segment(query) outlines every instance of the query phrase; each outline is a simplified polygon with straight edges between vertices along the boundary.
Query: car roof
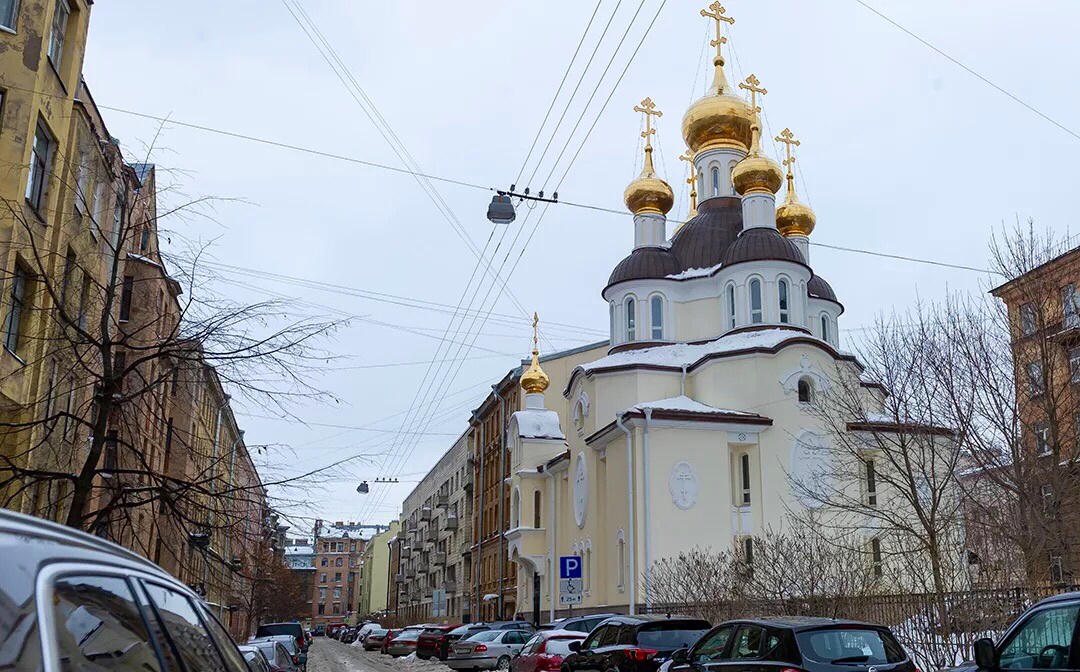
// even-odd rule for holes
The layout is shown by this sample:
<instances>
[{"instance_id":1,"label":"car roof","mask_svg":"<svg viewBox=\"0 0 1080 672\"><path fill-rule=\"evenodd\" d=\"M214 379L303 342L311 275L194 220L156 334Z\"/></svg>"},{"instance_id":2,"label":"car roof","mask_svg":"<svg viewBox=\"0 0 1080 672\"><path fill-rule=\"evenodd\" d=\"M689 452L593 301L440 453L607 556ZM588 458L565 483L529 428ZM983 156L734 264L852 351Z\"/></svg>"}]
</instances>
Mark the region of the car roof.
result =
<instances>
[{"instance_id":1,"label":"car roof","mask_svg":"<svg viewBox=\"0 0 1080 672\"><path fill-rule=\"evenodd\" d=\"M1040 601L1034 606L1051 603L1063 602L1076 600L1080 600L1080 591L1071 591L1048 597Z\"/></svg>"},{"instance_id":2,"label":"car roof","mask_svg":"<svg viewBox=\"0 0 1080 672\"><path fill-rule=\"evenodd\" d=\"M606 619L603 623L609 623L614 622L631 625L640 625L658 622L708 622L706 619L694 617L674 615L669 616L660 614L641 614L639 615L615 615Z\"/></svg>"},{"instance_id":3,"label":"car roof","mask_svg":"<svg viewBox=\"0 0 1080 672\"><path fill-rule=\"evenodd\" d=\"M816 629L833 626L843 626L867 628L881 628L885 626L854 620L826 618L826 617L792 616L780 616L782 617L755 619L739 619L723 622L717 626L737 624L753 624L768 627L798 631Z\"/></svg>"},{"instance_id":4,"label":"car roof","mask_svg":"<svg viewBox=\"0 0 1080 672\"><path fill-rule=\"evenodd\" d=\"M544 630L536 633L547 639L554 638L573 638L584 639L589 634L580 631L559 629L553 629L549 630Z\"/></svg>"}]
</instances>

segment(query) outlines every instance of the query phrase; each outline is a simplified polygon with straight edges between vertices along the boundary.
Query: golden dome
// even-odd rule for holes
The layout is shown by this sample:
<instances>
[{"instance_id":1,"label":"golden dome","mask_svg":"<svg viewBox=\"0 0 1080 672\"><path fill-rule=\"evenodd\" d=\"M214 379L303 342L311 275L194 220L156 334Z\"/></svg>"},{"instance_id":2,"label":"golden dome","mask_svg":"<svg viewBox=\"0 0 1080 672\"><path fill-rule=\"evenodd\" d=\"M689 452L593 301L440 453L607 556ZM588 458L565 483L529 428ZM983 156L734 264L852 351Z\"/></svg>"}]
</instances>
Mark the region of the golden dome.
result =
<instances>
[{"instance_id":1,"label":"golden dome","mask_svg":"<svg viewBox=\"0 0 1080 672\"><path fill-rule=\"evenodd\" d=\"M629 210L635 215L650 213L666 215L674 205L674 192L667 182L657 176L653 166L652 155L653 147L645 146L645 165L639 176L628 185L624 193L624 201Z\"/></svg>"},{"instance_id":2,"label":"golden dome","mask_svg":"<svg viewBox=\"0 0 1080 672\"><path fill-rule=\"evenodd\" d=\"M538 357L539 355L538 350L534 349L532 353L532 361L528 370L521 375L520 382L521 386L527 394L543 394L549 385L549 377L540 366Z\"/></svg>"},{"instance_id":3,"label":"golden dome","mask_svg":"<svg viewBox=\"0 0 1080 672\"><path fill-rule=\"evenodd\" d=\"M787 167L786 180L787 192L784 201L776 210L776 222L779 232L787 237L794 236L809 236L816 226L816 216L810 207L802 203L798 198L795 187L793 168L795 158L792 154L792 147L800 145L800 141L794 139L794 134L786 127L775 140L785 144L787 157L783 163Z\"/></svg>"},{"instance_id":4,"label":"golden dome","mask_svg":"<svg viewBox=\"0 0 1080 672\"><path fill-rule=\"evenodd\" d=\"M784 175L780 165L762 153L760 147L760 130L755 120L751 152L734 167L731 177L733 186L738 194L743 195L754 193L777 193L783 182Z\"/></svg>"},{"instance_id":5,"label":"golden dome","mask_svg":"<svg viewBox=\"0 0 1080 672\"><path fill-rule=\"evenodd\" d=\"M682 122L682 133L687 146L696 154L704 150L725 147L747 151L751 140L751 115L749 106L743 98L732 93L725 79L718 90L715 85L707 95L693 103L684 115ZM722 59L718 59L717 72L719 78L723 78Z\"/></svg>"}]
</instances>

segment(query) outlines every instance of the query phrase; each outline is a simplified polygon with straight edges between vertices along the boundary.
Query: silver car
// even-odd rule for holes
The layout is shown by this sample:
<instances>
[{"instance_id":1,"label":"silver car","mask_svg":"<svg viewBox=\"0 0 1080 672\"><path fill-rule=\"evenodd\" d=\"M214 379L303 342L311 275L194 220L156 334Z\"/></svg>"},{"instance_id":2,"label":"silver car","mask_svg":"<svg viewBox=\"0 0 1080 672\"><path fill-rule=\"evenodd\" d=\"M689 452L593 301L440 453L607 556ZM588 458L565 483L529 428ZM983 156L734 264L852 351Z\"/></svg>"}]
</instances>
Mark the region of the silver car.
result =
<instances>
[{"instance_id":1,"label":"silver car","mask_svg":"<svg viewBox=\"0 0 1080 672\"><path fill-rule=\"evenodd\" d=\"M519 653L532 633L522 630L490 630L477 633L465 640L460 640L451 646L446 663L451 669L460 670L491 669L498 670L508 670L512 659Z\"/></svg>"}]
</instances>

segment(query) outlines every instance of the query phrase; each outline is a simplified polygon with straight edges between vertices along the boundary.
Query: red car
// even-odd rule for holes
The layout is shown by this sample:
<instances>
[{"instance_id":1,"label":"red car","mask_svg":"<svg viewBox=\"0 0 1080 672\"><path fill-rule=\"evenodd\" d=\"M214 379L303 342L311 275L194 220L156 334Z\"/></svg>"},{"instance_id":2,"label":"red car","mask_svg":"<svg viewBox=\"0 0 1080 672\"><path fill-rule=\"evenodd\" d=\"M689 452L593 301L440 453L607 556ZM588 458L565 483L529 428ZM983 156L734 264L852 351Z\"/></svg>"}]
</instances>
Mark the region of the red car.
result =
<instances>
[{"instance_id":1,"label":"red car","mask_svg":"<svg viewBox=\"0 0 1080 672\"><path fill-rule=\"evenodd\" d=\"M421 634L418 640L416 652L418 658L429 659L434 656L440 660L446 660L450 642L447 633L459 627L458 624L452 625L429 625Z\"/></svg>"},{"instance_id":2,"label":"red car","mask_svg":"<svg viewBox=\"0 0 1080 672\"><path fill-rule=\"evenodd\" d=\"M559 672L564 655L570 654L569 644L575 641L580 642L587 637L587 633L565 630L548 630L537 632L524 646L519 655L510 662L510 672Z\"/></svg>"}]
</instances>

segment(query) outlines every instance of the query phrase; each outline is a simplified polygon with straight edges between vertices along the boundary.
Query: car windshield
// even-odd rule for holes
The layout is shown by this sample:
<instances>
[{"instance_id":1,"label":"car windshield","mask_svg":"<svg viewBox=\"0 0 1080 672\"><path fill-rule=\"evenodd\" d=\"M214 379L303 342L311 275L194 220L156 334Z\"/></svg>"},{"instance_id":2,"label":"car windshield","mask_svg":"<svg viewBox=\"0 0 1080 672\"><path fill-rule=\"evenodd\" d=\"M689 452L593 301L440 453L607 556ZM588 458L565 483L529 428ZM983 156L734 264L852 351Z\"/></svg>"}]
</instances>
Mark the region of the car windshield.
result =
<instances>
[{"instance_id":1,"label":"car windshield","mask_svg":"<svg viewBox=\"0 0 1080 672\"><path fill-rule=\"evenodd\" d=\"M549 654L565 656L570 653L569 644L574 641L581 641L582 638L571 638L551 638L546 641L544 649L545 653Z\"/></svg>"},{"instance_id":2,"label":"car windshield","mask_svg":"<svg viewBox=\"0 0 1080 672\"><path fill-rule=\"evenodd\" d=\"M694 644L703 634L709 630L709 624L705 622L689 622L687 623L660 623L645 625L638 631L638 644L644 647L662 650L688 648Z\"/></svg>"},{"instance_id":3,"label":"car windshield","mask_svg":"<svg viewBox=\"0 0 1080 672\"><path fill-rule=\"evenodd\" d=\"M474 625L465 625L452 630L447 634L463 637L467 636L471 634L479 631L483 631L483 629L478 629L478 627Z\"/></svg>"},{"instance_id":4,"label":"car windshield","mask_svg":"<svg viewBox=\"0 0 1080 672\"><path fill-rule=\"evenodd\" d=\"M369 636L382 636L384 635L389 631L386 629L377 628L369 631Z\"/></svg>"},{"instance_id":5,"label":"car windshield","mask_svg":"<svg viewBox=\"0 0 1080 672\"><path fill-rule=\"evenodd\" d=\"M422 631L416 630L407 630L396 636L394 638L395 641L417 641Z\"/></svg>"},{"instance_id":6,"label":"car windshield","mask_svg":"<svg viewBox=\"0 0 1080 672\"><path fill-rule=\"evenodd\" d=\"M504 631L483 631L478 633L477 633L468 638L468 641L483 642L489 642L497 640Z\"/></svg>"},{"instance_id":7,"label":"car windshield","mask_svg":"<svg viewBox=\"0 0 1080 672\"><path fill-rule=\"evenodd\" d=\"M796 637L800 649L804 656L810 660L822 663L859 665L892 664L904 661L906 657L901 647L889 633L869 628L852 628L851 627L797 632Z\"/></svg>"}]
</instances>

